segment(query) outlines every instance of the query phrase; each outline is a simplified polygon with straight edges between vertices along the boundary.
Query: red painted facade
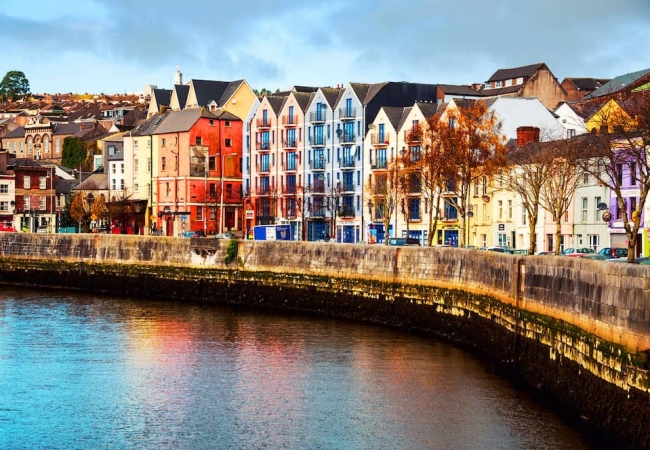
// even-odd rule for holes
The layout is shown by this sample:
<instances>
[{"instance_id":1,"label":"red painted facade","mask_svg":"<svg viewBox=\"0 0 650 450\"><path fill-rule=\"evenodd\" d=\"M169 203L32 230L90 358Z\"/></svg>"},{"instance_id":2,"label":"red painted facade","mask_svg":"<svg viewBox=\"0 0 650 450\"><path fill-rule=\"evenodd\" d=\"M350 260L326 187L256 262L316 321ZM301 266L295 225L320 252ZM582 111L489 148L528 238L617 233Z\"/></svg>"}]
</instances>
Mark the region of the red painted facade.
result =
<instances>
[{"instance_id":1,"label":"red painted facade","mask_svg":"<svg viewBox=\"0 0 650 450\"><path fill-rule=\"evenodd\" d=\"M201 230L207 235L222 232L241 230L243 221L241 192L242 180L242 122L230 113L215 114L205 111L191 127L188 131L162 134L156 135L159 152L158 153L156 185L156 227L169 236L176 236L180 233ZM207 172L203 169L207 162Z\"/></svg>"}]
</instances>

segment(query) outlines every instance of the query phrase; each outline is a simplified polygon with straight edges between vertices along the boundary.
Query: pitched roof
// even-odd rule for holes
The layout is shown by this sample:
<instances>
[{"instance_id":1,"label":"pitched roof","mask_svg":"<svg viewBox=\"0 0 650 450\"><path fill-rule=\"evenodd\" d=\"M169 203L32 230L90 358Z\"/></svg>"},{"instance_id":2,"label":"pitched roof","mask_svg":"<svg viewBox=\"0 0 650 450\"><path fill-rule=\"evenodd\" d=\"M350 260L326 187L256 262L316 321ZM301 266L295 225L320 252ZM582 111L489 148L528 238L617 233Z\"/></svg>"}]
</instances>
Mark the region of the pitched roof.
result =
<instances>
[{"instance_id":1,"label":"pitched roof","mask_svg":"<svg viewBox=\"0 0 650 450\"><path fill-rule=\"evenodd\" d=\"M500 69L495 72L486 82L498 81L517 78L522 77L527 78L533 75L534 73L543 68L547 68L548 69L544 62L531 65L513 68L504 69Z\"/></svg>"},{"instance_id":2,"label":"pitched roof","mask_svg":"<svg viewBox=\"0 0 650 450\"><path fill-rule=\"evenodd\" d=\"M153 89L152 93L152 97L151 102L155 101L158 107L163 106L169 106L172 94L172 89Z\"/></svg>"},{"instance_id":3,"label":"pitched roof","mask_svg":"<svg viewBox=\"0 0 650 450\"><path fill-rule=\"evenodd\" d=\"M616 77L584 97L586 99L594 98L615 93L621 90L650 73L650 69L645 69L635 72L629 73Z\"/></svg>"},{"instance_id":4,"label":"pitched roof","mask_svg":"<svg viewBox=\"0 0 650 450\"><path fill-rule=\"evenodd\" d=\"M293 89L294 92L309 93L310 93L318 91L319 88L317 87L303 86L294 86Z\"/></svg>"},{"instance_id":5,"label":"pitched roof","mask_svg":"<svg viewBox=\"0 0 650 450\"><path fill-rule=\"evenodd\" d=\"M178 111L172 111L160 125L152 134L160 134L181 132L185 132L191 129L194 124L201 118L207 118L216 119L217 117L209 111L204 108L191 108Z\"/></svg>"},{"instance_id":6,"label":"pitched roof","mask_svg":"<svg viewBox=\"0 0 650 450\"><path fill-rule=\"evenodd\" d=\"M413 107L404 107L406 108L402 108L401 115L401 116L396 127L396 130L401 130L404 125L404 124L409 113L412 111Z\"/></svg>"},{"instance_id":7,"label":"pitched roof","mask_svg":"<svg viewBox=\"0 0 650 450\"><path fill-rule=\"evenodd\" d=\"M313 92L294 92L293 95L303 112L306 111L307 107L310 102L310 100L313 96Z\"/></svg>"},{"instance_id":8,"label":"pitched roof","mask_svg":"<svg viewBox=\"0 0 650 450\"><path fill-rule=\"evenodd\" d=\"M393 127L397 130L401 119L404 113L404 109L408 109L409 111L413 108L407 107L409 108L399 107L383 107L382 109L384 110L387 117Z\"/></svg>"},{"instance_id":9,"label":"pitched roof","mask_svg":"<svg viewBox=\"0 0 650 450\"><path fill-rule=\"evenodd\" d=\"M131 135L134 136L143 136L156 134L156 130L162 123L171 113L172 111L168 110L161 114L155 115L148 119L134 130Z\"/></svg>"},{"instance_id":10,"label":"pitched roof","mask_svg":"<svg viewBox=\"0 0 650 450\"><path fill-rule=\"evenodd\" d=\"M425 117L430 117L439 112L441 108L441 104L434 103L416 102L416 104L422 113Z\"/></svg>"},{"instance_id":11,"label":"pitched roof","mask_svg":"<svg viewBox=\"0 0 650 450\"><path fill-rule=\"evenodd\" d=\"M193 88L198 106L205 107L214 101L219 106L223 106L226 101L234 94L238 87L242 84L244 80L238 80L233 82L209 80L198 80L192 79L190 82Z\"/></svg>"},{"instance_id":12,"label":"pitched roof","mask_svg":"<svg viewBox=\"0 0 650 450\"><path fill-rule=\"evenodd\" d=\"M361 103L365 103L365 100L371 86L370 84L356 83L350 83L350 85L352 89L355 93ZM336 100L340 100L340 97Z\"/></svg>"},{"instance_id":13,"label":"pitched roof","mask_svg":"<svg viewBox=\"0 0 650 450\"><path fill-rule=\"evenodd\" d=\"M579 91L592 91L599 88L606 83L610 81L609 79L584 78L567 78L567 80L571 82Z\"/></svg>"},{"instance_id":14,"label":"pitched roof","mask_svg":"<svg viewBox=\"0 0 650 450\"><path fill-rule=\"evenodd\" d=\"M289 92L285 94L281 94L267 95L266 98L271 107L276 115L281 111L282 107L288 96Z\"/></svg>"},{"instance_id":15,"label":"pitched roof","mask_svg":"<svg viewBox=\"0 0 650 450\"><path fill-rule=\"evenodd\" d=\"M331 88L327 87L329 88L321 88L321 90L326 100L331 108L334 108L337 102L339 96L342 90L341 88Z\"/></svg>"},{"instance_id":16,"label":"pitched roof","mask_svg":"<svg viewBox=\"0 0 650 450\"><path fill-rule=\"evenodd\" d=\"M25 135L25 128L23 127L18 127L11 131L10 131L1 138L5 139L16 138L24 137Z\"/></svg>"},{"instance_id":17,"label":"pitched roof","mask_svg":"<svg viewBox=\"0 0 650 450\"><path fill-rule=\"evenodd\" d=\"M177 98L179 103L180 109L184 109L186 105L187 99L189 92L190 87L187 85L174 85L174 90L176 93Z\"/></svg>"},{"instance_id":18,"label":"pitched roof","mask_svg":"<svg viewBox=\"0 0 650 450\"><path fill-rule=\"evenodd\" d=\"M473 89L469 86L465 85L454 85L440 84L436 85L446 94L453 95L479 96L485 95L480 92Z\"/></svg>"}]
</instances>

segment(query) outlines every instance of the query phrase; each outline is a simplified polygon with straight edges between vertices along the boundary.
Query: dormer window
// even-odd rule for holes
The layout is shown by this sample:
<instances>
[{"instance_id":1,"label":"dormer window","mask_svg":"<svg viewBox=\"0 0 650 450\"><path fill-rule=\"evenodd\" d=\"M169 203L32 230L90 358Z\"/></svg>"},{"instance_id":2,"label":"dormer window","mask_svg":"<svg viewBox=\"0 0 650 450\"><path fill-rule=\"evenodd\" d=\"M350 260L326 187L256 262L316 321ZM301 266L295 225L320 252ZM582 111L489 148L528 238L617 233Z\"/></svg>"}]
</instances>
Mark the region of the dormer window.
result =
<instances>
[{"instance_id":1,"label":"dormer window","mask_svg":"<svg viewBox=\"0 0 650 450\"><path fill-rule=\"evenodd\" d=\"M497 88L501 88L502 86L502 81L496 81L496 86Z\"/></svg>"}]
</instances>

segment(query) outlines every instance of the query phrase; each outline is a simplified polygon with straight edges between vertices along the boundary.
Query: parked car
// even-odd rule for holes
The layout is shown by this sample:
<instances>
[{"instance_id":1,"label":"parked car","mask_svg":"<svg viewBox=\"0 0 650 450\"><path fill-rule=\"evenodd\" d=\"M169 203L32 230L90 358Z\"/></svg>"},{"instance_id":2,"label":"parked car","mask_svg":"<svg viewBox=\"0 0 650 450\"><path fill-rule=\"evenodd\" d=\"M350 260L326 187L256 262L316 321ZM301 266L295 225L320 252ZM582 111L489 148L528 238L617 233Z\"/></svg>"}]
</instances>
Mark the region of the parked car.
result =
<instances>
[{"instance_id":1,"label":"parked car","mask_svg":"<svg viewBox=\"0 0 650 450\"><path fill-rule=\"evenodd\" d=\"M555 252L553 251L540 251L542 252L538 252L537 255L548 256L554 256L555 254Z\"/></svg>"},{"instance_id":2,"label":"parked car","mask_svg":"<svg viewBox=\"0 0 650 450\"><path fill-rule=\"evenodd\" d=\"M587 254L584 256L583 257L584 259L603 260L607 260L608 258L607 256L602 254L597 253L593 253L591 254Z\"/></svg>"},{"instance_id":3,"label":"parked car","mask_svg":"<svg viewBox=\"0 0 650 450\"><path fill-rule=\"evenodd\" d=\"M505 246L490 246L492 247L487 247L486 250L496 252L511 254L513 254L514 250L513 248Z\"/></svg>"},{"instance_id":4,"label":"parked car","mask_svg":"<svg viewBox=\"0 0 650 450\"><path fill-rule=\"evenodd\" d=\"M634 259L633 263L637 264L641 264L645 265L650 264L650 257L638 257ZM628 261L627 257L621 257L619 258L610 258L606 260L608 262L627 263Z\"/></svg>"},{"instance_id":5,"label":"parked car","mask_svg":"<svg viewBox=\"0 0 650 450\"><path fill-rule=\"evenodd\" d=\"M420 246L420 242L418 239L414 238L389 238L388 243L388 245L395 246Z\"/></svg>"},{"instance_id":6,"label":"parked car","mask_svg":"<svg viewBox=\"0 0 650 450\"><path fill-rule=\"evenodd\" d=\"M525 249L514 249L513 252L513 254L522 256L526 256L529 255L529 251Z\"/></svg>"},{"instance_id":7,"label":"parked car","mask_svg":"<svg viewBox=\"0 0 650 450\"><path fill-rule=\"evenodd\" d=\"M573 257L583 257L591 254L595 254L595 252L590 248L573 248L571 252L567 252L563 253L564 256Z\"/></svg>"},{"instance_id":8,"label":"parked car","mask_svg":"<svg viewBox=\"0 0 650 450\"><path fill-rule=\"evenodd\" d=\"M187 231L182 233L182 237L188 238L192 238L205 237L205 235L204 231L199 229L200 230L192 231Z\"/></svg>"},{"instance_id":9,"label":"parked car","mask_svg":"<svg viewBox=\"0 0 650 450\"><path fill-rule=\"evenodd\" d=\"M619 247L606 247L599 250L597 254L605 255L609 259L614 258L618 258L627 257L628 253L627 248Z\"/></svg>"},{"instance_id":10,"label":"parked car","mask_svg":"<svg viewBox=\"0 0 650 450\"><path fill-rule=\"evenodd\" d=\"M0 232L16 232L17 230L9 223L0 223Z\"/></svg>"}]
</instances>

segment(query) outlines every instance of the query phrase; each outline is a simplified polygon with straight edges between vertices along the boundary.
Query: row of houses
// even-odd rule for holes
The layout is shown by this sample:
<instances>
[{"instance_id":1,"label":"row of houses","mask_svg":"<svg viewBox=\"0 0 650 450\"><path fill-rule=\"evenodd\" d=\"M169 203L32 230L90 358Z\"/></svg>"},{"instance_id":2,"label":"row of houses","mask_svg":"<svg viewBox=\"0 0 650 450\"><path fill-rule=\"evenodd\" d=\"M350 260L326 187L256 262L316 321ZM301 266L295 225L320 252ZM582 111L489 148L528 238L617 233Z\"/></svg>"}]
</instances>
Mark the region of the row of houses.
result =
<instances>
[{"instance_id":1,"label":"row of houses","mask_svg":"<svg viewBox=\"0 0 650 450\"><path fill-rule=\"evenodd\" d=\"M413 237L427 243L430 213L419 192L412 192L386 229L379 210L366 189L367 181L403 153L418 154L421 144L412 133L433 114L463 106L463 102L481 100L501 121L505 140L525 145L525 129L537 128L540 141L563 139L598 130L598 115L615 108L625 109L625 95L650 83L649 71L642 71L608 80L567 78L560 84L545 64L534 65L496 71L485 83L469 86L390 82L372 84L352 83L322 88L296 86L289 91L258 97L245 80L231 81L191 80L184 85L179 71L172 90L152 88L147 119L137 127L100 138L94 174L74 187L96 198L99 192L112 202L132 202L131 214L110 225L123 231L144 233L154 231L173 236L188 230L203 230L206 234L227 232L245 234L256 224L289 223L296 239L317 240L333 237L339 242L383 241L387 235ZM487 179L475 185L469 203L473 212L461 234L457 211L447 202L433 215L440 221L432 242L439 244L487 246L500 244L527 249L530 237L526 214L517 195ZM561 246L598 247L624 244L625 237L616 218L606 222L602 219L602 203L610 204L611 192L586 175L562 226ZM32 128L25 124L22 153L19 135L2 139L2 147L19 160L26 157L57 164L56 146L36 118ZM553 250L555 226L546 213L538 225L538 249ZM18 216L25 210L25 203L13 199ZM39 140L41 153L35 153L35 143ZM48 140L50 153L42 152ZM457 242L463 234L466 242Z\"/></svg>"}]
</instances>

